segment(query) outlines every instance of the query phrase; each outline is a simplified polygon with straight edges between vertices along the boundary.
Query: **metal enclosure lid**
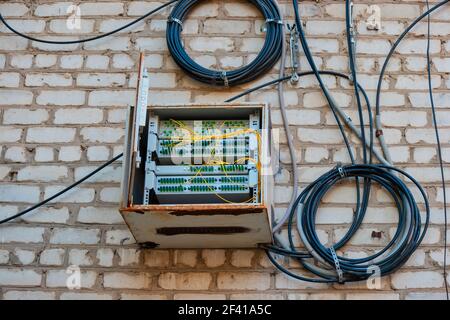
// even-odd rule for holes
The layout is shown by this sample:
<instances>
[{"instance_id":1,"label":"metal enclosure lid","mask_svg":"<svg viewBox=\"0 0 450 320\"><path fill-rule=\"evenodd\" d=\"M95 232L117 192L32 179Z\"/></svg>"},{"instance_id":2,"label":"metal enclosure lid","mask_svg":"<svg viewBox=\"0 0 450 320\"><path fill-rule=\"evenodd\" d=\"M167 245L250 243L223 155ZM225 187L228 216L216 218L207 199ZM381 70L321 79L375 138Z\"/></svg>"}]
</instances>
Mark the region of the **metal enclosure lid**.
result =
<instances>
[{"instance_id":1,"label":"metal enclosure lid","mask_svg":"<svg viewBox=\"0 0 450 320\"><path fill-rule=\"evenodd\" d=\"M133 203L133 191L137 187L133 178L136 173L133 152L136 148L133 144L137 126L135 126L134 108L130 107L128 111L124 155L124 173L122 181L122 198L120 211L125 221L137 242L146 247L159 248L248 248L257 247L260 243L272 243L271 224L271 218L273 214L273 175L278 167L278 162L277 150L274 159L260 171L263 187L261 193L263 202L259 204L211 204L167 205L142 205L138 203ZM231 118L236 114L252 108L261 110L262 126L262 137L261 156L270 157L271 153L271 127L268 106L264 104L243 103L241 104L222 104L210 105L200 104L178 105L158 105L149 107L147 113L168 114L173 112L175 116L181 114L193 113L204 114L227 114Z\"/></svg>"}]
</instances>

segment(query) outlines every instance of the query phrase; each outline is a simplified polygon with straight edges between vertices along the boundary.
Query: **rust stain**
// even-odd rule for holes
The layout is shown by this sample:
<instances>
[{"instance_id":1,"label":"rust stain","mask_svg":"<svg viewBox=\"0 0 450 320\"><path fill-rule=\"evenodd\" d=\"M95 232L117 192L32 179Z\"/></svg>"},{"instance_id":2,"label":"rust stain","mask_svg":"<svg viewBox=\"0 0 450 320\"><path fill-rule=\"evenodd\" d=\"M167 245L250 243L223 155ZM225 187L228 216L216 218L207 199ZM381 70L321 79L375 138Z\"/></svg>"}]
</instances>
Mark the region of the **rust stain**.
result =
<instances>
[{"instance_id":1,"label":"rust stain","mask_svg":"<svg viewBox=\"0 0 450 320\"><path fill-rule=\"evenodd\" d=\"M189 204L185 205L138 205L119 209L121 213L133 212L160 211L164 211L169 212L173 215L180 215L189 214L194 212L199 215L214 214L219 214L214 212L217 212L231 214L257 213L266 209L264 205L233 204L212 204L196 205Z\"/></svg>"},{"instance_id":2,"label":"rust stain","mask_svg":"<svg viewBox=\"0 0 450 320\"><path fill-rule=\"evenodd\" d=\"M216 226L211 227L165 227L156 229L157 234L169 236L185 234L209 234L220 235L240 233L246 233L251 231L251 229L244 227L238 227L232 226L228 227Z\"/></svg>"},{"instance_id":3,"label":"rust stain","mask_svg":"<svg viewBox=\"0 0 450 320\"><path fill-rule=\"evenodd\" d=\"M381 231L377 232L378 231L372 231L371 237L374 238L376 238L381 239L382 237L382 233Z\"/></svg>"}]
</instances>

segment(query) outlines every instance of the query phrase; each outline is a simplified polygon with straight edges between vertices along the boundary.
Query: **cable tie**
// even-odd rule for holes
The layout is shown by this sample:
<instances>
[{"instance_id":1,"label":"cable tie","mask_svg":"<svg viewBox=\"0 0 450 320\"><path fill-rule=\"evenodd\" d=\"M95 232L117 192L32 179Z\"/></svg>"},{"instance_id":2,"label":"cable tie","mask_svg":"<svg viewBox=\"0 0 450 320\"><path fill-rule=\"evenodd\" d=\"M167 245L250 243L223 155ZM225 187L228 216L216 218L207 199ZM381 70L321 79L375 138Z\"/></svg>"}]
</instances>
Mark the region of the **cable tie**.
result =
<instances>
[{"instance_id":1,"label":"cable tie","mask_svg":"<svg viewBox=\"0 0 450 320\"><path fill-rule=\"evenodd\" d=\"M222 71L220 77L221 75L221 78L224 82L224 86L227 87L229 87L229 81L228 83L227 73L226 71Z\"/></svg>"},{"instance_id":2,"label":"cable tie","mask_svg":"<svg viewBox=\"0 0 450 320\"><path fill-rule=\"evenodd\" d=\"M181 29L182 31L183 29L183 24L181 20L173 17L171 15L168 19L168 22L174 22L180 25Z\"/></svg>"},{"instance_id":3,"label":"cable tie","mask_svg":"<svg viewBox=\"0 0 450 320\"><path fill-rule=\"evenodd\" d=\"M342 163L338 162L336 168L337 169L339 174L342 177L340 178L344 178L346 177L346 173L342 165Z\"/></svg>"},{"instance_id":4,"label":"cable tie","mask_svg":"<svg viewBox=\"0 0 450 320\"><path fill-rule=\"evenodd\" d=\"M338 283L342 284L346 283L345 282L343 275L343 272L340 266L339 260L333 246L332 245L329 249L333 258L335 267L338 277Z\"/></svg>"},{"instance_id":5,"label":"cable tie","mask_svg":"<svg viewBox=\"0 0 450 320\"><path fill-rule=\"evenodd\" d=\"M273 23L278 24L283 26L284 24L282 20L278 20L271 18L267 18L269 19L266 19L260 29L262 33L267 31L266 25L269 23Z\"/></svg>"}]
</instances>

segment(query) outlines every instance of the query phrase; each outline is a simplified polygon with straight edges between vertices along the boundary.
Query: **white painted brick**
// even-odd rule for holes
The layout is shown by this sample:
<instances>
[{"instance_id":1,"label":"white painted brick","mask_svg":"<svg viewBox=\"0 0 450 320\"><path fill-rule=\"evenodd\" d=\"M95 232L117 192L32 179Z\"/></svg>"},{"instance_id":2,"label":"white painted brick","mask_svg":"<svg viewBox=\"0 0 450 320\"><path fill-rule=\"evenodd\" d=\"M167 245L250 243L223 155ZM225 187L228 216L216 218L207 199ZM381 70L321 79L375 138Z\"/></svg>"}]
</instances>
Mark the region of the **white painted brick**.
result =
<instances>
[{"instance_id":1,"label":"white painted brick","mask_svg":"<svg viewBox=\"0 0 450 320\"><path fill-rule=\"evenodd\" d=\"M78 217L77 221L84 223L110 224L114 224L123 223L123 220L116 207L109 208L95 207L81 207L79 211Z\"/></svg>"},{"instance_id":2,"label":"white painted brick","mask_svg":"<svg viewBox=\"0 0 450 320\"><path fill-rule=\"evenodd\" d=\"M126 119L127 111L123 109L116 109L112 110L109 110L108 113L108 123L125 123Z\"/></svg>"},{"instance_id":3,"label":"white painted brick","mask_svg":"<svg viewBox=\"0 0 450 320\"><path fill-rule=\"evenodd\" d=\"M113 62L112 64L114 68L121 69L130 69L134 67L135 63L135 62L129 55L125 54L115 54L113 57Z\"/></svg>"},{"instance_id":4,"label":"white painted brick","mask_svg":"<svg viewBox=\"0 0 450 320\"><path fill-rule=\"evenodd\" d=\"M357 43L357 52L363 54L384 55L386 55L389 51L391 47L389 41L385 40L378 39L375 39L371 40L358 40Z\"/></svg>"},{"instance_id":5,"label":"white painted brick","mask_svg":"<svg viewBox=\"0 0 450 320\"><path fill-rule=\"evenodd\" d=\"M22 163L26 162L28 157L28 151L23 147L19 147L15 146L7 149L5 153L5 160L7 160L7 162L11 162Z\"/></svg>"},{"instance_id":6,"label":"white painted brick","mask_svg":"<svg viewBox=\"0 0 450 320\"><path fill-rule=\"evenodd\" d=\"M400 89L419 90L423 89L424 90L428 88L428 82L427 78L423 76L413 75L409 75L407 76L398 76L397 81L396 85L395 83L395 88ZM431 78L432 88L438 88L441 84L441 80L440 76L432 76Z\"/></svg>"},{"instance_id":7,"label":"white painted brick","mask_svg":"<svg viewBox=\"0 0 450 320\"><path fill-rule=\"evenodd\" d=\"M64 91L60 90L58 91L41 91L39 95L37 96L36 100L37 104L42 105L48 105L69 106L78 106L84 104L85 100L85 92L81 91Z\"/></svg>"},{"instance_id":8,"label":"white painted brick","mask_svg":"<svg viewBox=\"0 0 450 320\"><path fill-rule=\"evenodd\" d=\"M106 244L119 245L131 244L135 243L135 241L130 231L128 230L121 230L117 229L119 230L111 230L106 232Z\"/></svg>"},{"instance_id":9,"label":"white painted brick","mask_svg":"<svg viewBox=\"0 0 450 320\"><path fill-rule=\"evenodd\" d=\"M20 17L26 14L29 10L29 9L26 4L16 3L2 3L4 4L0 4L0 11L2 12L2 16L6 17L10 17L14 16Z\"/></svg>"},{"instance_id":10,"label":"white painted brick","mask_svg":"<svg viewBox=\"0 0 450 320\"><path fill-rule=\"evenodd\" d=\"M415 18L420 15L420 7L417 5L404 4L400 4L396 3L397 4L384 4L381 6L381 16L385 19L408 18Z\"/></svg>"},{"instance_id":11,"label":"white painted brick","mask_svg":"<svg viewBox=\"0 0 450 320\"><path fill-rule=\"evenodd\" d=\"M3 296L4 301L5 300L40 300L38 301L45 300L54 300L56 295L54 292L38 291L22 291L9 290L11 291L6 291Z\"/></svg>"},{"instance_id":12,"label":"white painted brick","mask_svg":"<svg viewBox=\"0 0 450 320\"><path fill-rule=\"evenodd\" d=\"M396 51L401 54L425 54L426 52L427 44L427 40L425 39L417 39L411 40L405 40L401 42ZM441 44L440 40L431 40L430 45L430 53L433 54L438 53L440 52Z\"/></svg>"},{"instance_id":13,"label":"white painted brick","mask_svg":"<svg viewBox=\"0 0 450 320\"><path fill-rule=\"evenodd\" d=\"M116 203L118 202L120 198L121 192L120 188L112 187L108 187L110 188L103 188L100 193L100 200L104 202L109 202Z\"/></svg>"},{"instance_id":14,"label":"white painted brick","mask_svg":"<svg viewBox=\"0 0 450 320\"><path fill-rule=\"evenodd\" d=\"M11 72L4 72L0 73L0 87L9 88L15 88L19 87L20 79L20 75L19 73Z\"/></svg>"},{"instance_id":15,"label":"white painted brick","mask_svg":"<svg viewBox=\"0 0 450 320\"><path fill-rule=\"evenodd\" d=\"M95 21L93 20L84 19L81 21L80 28L72 28L72 26L68 25L67 20L67 19L61 20L63 19L59 19L55 20L51 20L49 24L49 28L52 33L59 34L79 34L90 33L94 31L94 29Z\"/></svg>"},{"instance_id":16,"label":"white painted brick","mask_svg":"<svg viewBox=\"0 0 450 320\"><path fill-rule=\"evenodd\" d=\"M23 55L13 55L10 60L10 65L15 68L22 69L26 69L31 67L33 63L33 55L29 54L25 54Z\"/></svg>"},{"instance_id":17,"label":"white painted brick","mask_svg":"<svg viewBox=\"0 0 450 320\"><path fill-rule=\"evenodd\" d=\"M144 273L129 273L109 272L104 274L104 282L103 284L105 288L119 288L124 289L122 288L135 289L141 289L148 288L150 285L152 280L150 274Z\"/></svg>"},{"instance_id":18,"label":"white painted brick","mask_svg":"<svg viewBox=\"0 0 450 320\"><path fill-rule=\"evenodd\" d=\"M417 57L413 56L415 57L407 57L405 61L405 65L408 70L413 71L424 71L426 70L427 62L426 58L422 57Z\"/></svg>"},{"instance_id":19,"label":"white painted brick","mask_svg":"<svg viewBox=\"0 0 450 320\"><path fill-rule=\"evenodd\" d=\"M427 125L427 113L424 111L383 111L381 114L381 119L383 124L387 126L402 127L410 126L417 127L421 127Z\"/></svg>"},{"instance_id":20,"label":"white painted brick","mask_svg":"<svg viewBox=\"0 0 450 320\"><path fill-rule=\"evenodd\" d=\"M38 227L29 227L11 226L2 227L2 233L0 237L1 242L4 243L12 242L15 243L39 243L43 241L43 236L46 228Z\"/></svg>"},{"instance_id":21,"label":"white painted brick","mask_svg":"<svg viewBox=\"0 0 450 320\"><path fill-rule=\"evenodd\" d=\"M28 166L19 170L17 176L17 181L42 181L44 182L61 180L68 177L68 169L64 166Z\"/></svg>"},{"instance_id":22,"label":"white painted brick","mask_svg":"<svg viewBox=\"0 0 450 320\"><path fill-rule=\"evenodd\" d=\"M8 127L4 127L0 126L0 143L7 143L14 142L18 141L21 137L22 133L22 129Z\"/></svg>"},{"instance_id":23,"label":"white painted brick","mask_svg":"<svg viewBox=\"0 0 450 320\"><path fill-rule=\"evenodd\" d=\"M430 252L429 254L433 262L434 262L440 266L443 266L444 264L444 249L440 249L431 251ZM448 258L445 265L450 265L450 262ZM450 252L448 248L447 250L447 256L449 256L450 254Z\"/></svg>"},{"instance_id":24,"label":"white painted brick","mask_svg":"<svg viewBox=\"0 0 450 320\"><path fill-rule=\"evenodd\" d=\"M5 179L10 172L11 171L11 167L4 166L0 166L0 180Z\"/></svg>"},{"instance_id":25,"label":"white painted brick","mask_svg":"<svg viewBox=\"0 0 450 320\"><path fill-rule=\"evenodd\" d=\"M20 32L28 34L29 33L41 33L45 28L45 21L41 20L26 20L22 19L20 20L16 20L8 19L8 24L13 28L17 30L20 30ZM0 27L0 31L3 33L12 33L7 27L3 25Z\"/></svg>"},{"instance_id":26,"label":"white painted brick","mask_svg":"<svg viewBox=\"0 0 450 320\"><path fill-rule=\"evenodd\" d=\"M44 143L61 143L73 141L75 134L76 129L72 128L46 127L33 127L28 129L26 140L27 142Z\"/></svg>"},{"instance_id":27,"label":"white painted brick","mask_svg":"<svg viewBox=\"0 0 450 320\"><path fill-rule=\"evenodd\" d=\"M121 182L122 172L121 167L115 167L109 166L88 180L90 182ZM89 173L95 170L98 166L94 166L90 167L79 167L75 169L74 175L76 180L78 180L85 176Z\"/></svg>"},{"instance_id":28,"label":"white painted brick","mask_svg":"<svg viewBox=\"0 0 450 320\"><path fill-rule=\"evenodd\" d=\"M124 13L124 4L119 2L109 2L103 3L93 2L83 3L80 5L80 9L82 13L82 15L92 16L103 15L111 15L115 16Z\"/></svg>"},{"instance_id":29,"label":"white painted brick","mask_svg":"<svg viewBox=\"0 0 450 320\"><path fill-rule=\"evenodd\" d=\"M65 250L63 249L47 249L43 251L42 251L40 255L40 259L39 262L41 265L58 266L62 265L64 261Z\"/></svg>"},{"instance_id":30,"label":"white painted brick","mask_svg":"<svg viewBox=\"0 0 450 320\"><path fill-rule=\"evenodd\" d=\"M76 82L78 87L112 87L123 86L126 80L126 76L123 74L115 73L117 74L109 73L102 74L98 73L93 74L78 74Z\"/></svg>"},{"instance_id":31,"label":"white painted brick","mask_svg":"<svg viewBox=\"0 0 450 320\"><path fill-rule=\"evenodd\" d=\"M54 123L57 124L87 124L98 123L103 120L103 111L99 109L93 108L76 108L72 109L59 109L55 112L55 116Z\"/></svg>"},{"instance_id":32,"label":"white painted brick","mask_svg":"<svg viewBox=\"0 0 450 320\"><path fill-rule=\"evenodd\" d=\"M28 265L34 262L36 255L34 251L16 248L13 253L17 260L21 265Z\"/></svg>"},{"instance_id":33,"label":"white painted brick","mask_svg":"<svg viewBox=\"0 0 450 320\"><path fill-rule=\"evenodd\" d=\"M35 86L66 87L72 85L72 76L69 74L27 74L25 81L25 85L31 87Z\"/></svg>"},{"instance_id":34,"label":"white painted brick","mask_svg":"<svg viewBox=\"0 0 450 320\"><path fill-rule=\"evenodd\" d=\"M139 264L140 260L141 252L137 249L130 249L120 248L117 250L117 254L119 258L119 265L122 266L135 266Z\"/></svg>"},{"instance_id":35,"label":"white painted brick","mask_svg":"<svg viewBox=\"0 0 450 320\"><path fill-rule=\"evenodd\" d=\"M96 229L90 229L68 228L55 228L52 233L50 240L50 243L55 244L95 244L99 242L100 238L100 230Z\"/></svg>"},{"instance_id":36,"label":"white painted brick","mask_svg":"<svg viewBox=\"0 0 450 320\"><path fill-rule=\"evenodd\" d=\"M344 32L345 28L345 23L341 21L308 21L306 24L306 33L312 35L338 35Z\"/></svg>"},{"instance_id":37,"label":"white painted brick","mask_svg":"<svg viewBox=\"0 0 450 320\"><path fill-rule=\"evenodd\" d=\"M113 30L116 30L128 24L133 21L135 20L133 19L120 19L114 18L116 19L103 19L100 23L99 27L98 28L101 33L104 33L109 32ZM140 32L144 30L145 28L145 24L141 22L141 23L136 24L132 27L118 32L118 34L123 33L127 33Z\"/></svg>"},{"instance_id":38,"label":"white painted brick","mask_svg":"<svg viewBox=\"0 0 450 320\"><path fill-rule=\"evenodd\" d=\"M112 143L117 142L123 138L124 134L124 130L121 128L107 128L109 127L101 128L91 128L83 128L80 133L84 140L91 142L101 142Z\"/></svg>"},{"instance_id":39,"label":"white painted brick","mask_svg":"<svg viewBox=\"0 0 450 320\"><path fill-rule=\"evenodd\" d=\"M112 249L110 249L100 248L102 249L98 249L97 252L96 257L99 265L102 266L107 267L111 267L113 264L114 253Z\"/></svg>"},{"instance_id":40,"label":"white painted brick","mask_svg":"<svg viewBox=\"0 0 450 320\"><path fill-rule=\"evenodd\" d=\"M435 133L433 129L407 129L406 132L405 136L408 143L419 143L423 142L426 143L435 144L436 140ZM446 143L446 141L450 141L450 130L442 129L440 131L441 135L442 143Z\"/></svg>"},{"instance_id":41,"label":"white painted brick","mask_svg":"<svg viewBox=\"0 0 450 320\"><path fill-rule=\"evenodd\" d=\"M56 199L51 202L53 203L57 202L70 203L88 203L93 201L95 194L95 190L90 188L74 188L60 196ZM52 196L66 187L61 186L49 186L45 188L45 198Z\"/></svg>"},{"instance_id":42,"label":"white painted brick","mask_svg":"<svg viewBox=\"0 0 450 320\"><path fill-rule=\"evenodd\" d=\"M199 37L189 41L189 45L192 50L202 52L214 52L218 50L222 50L228 52L234 51L234 44L232 40L228 38L220 37L209 37L207 38L203 37ZM242 49L245 50L250 46L250 42L247 38L246 41L247 45Z\"/></svg>"},{"instance_id":43,"label":"white painted brick","mask_svg":"<svg viewBox=\"0 0 450 320\"><path fill-rule=\"evenodd\" d=\"M48 68L53 66L56 65L57 59L57 55L42 54L38 54L35 58L35 66L38 68Z\"/></svg>"},{"instance_id":44,"label":"white painted brick","mask_svg":"<svg viewBox=\"0 0 450 320\"><path fill-rule=\"evenodd\" d=\"M0 67L2 70L5 66L6 62L6 56L4 54L0 54Z\"/></svg>"},{"instance_id":45,"label":"white painted brick","mask_svg":"<svg viewBox=\"0 0 450 320\"><path fill-rule=\"evenodd\" d=\"M89 250L85 249L71 249L69 252L69 260L68 260L70 265L83 266L90 266L94 263L94 259L91 252Z\"/></svg>"},{"instance_id":46,"label":"white painted brick","mask_svg":"<svg viewBox=\"0 0 450 320\"><path fill-rule=\"evenodd\" d=\"M27 105L31 104L33 99L33 95L32 93L28 91L18 90L13 90L7 89L9 90L0 90L0 105Z\"/></svg>"},{"instance_id":47,"label":"white painted brick","mask_svg":"<svg viewBox=\"0 0 450 320\"><path fill-rule=\"evenodd\" d=\"M0 250L0 264L7 264L9 261L9 251L1 249Z\"/></svg>"},{"instance_id":48,"label":"white painted brick","mask_svg":"<svg viewBox=\"0 0 450 320\"><path fill-rule=\"evenodd\" d=\"M59 3L49 4L43 4L36 7L34 11L34 15L42 17L59 16L63 16L67 15L67 11L71 3L67 2L57 2Z\"/></svg>"},{"instance_id":49,"label":"white painted brick","mask_svg":"<svg viewBox=\"0 0 450 320\"><path fill-rule=\"evenodd\" d=\"M35 158L34 156L35 161L40 162L50 162L54 160L54 152L53 148L49 147L37 147L35 151Z\"/></svg>"},{"instance_id":50,"label":"white painted brick","mask_svg":"<svg viewBox=\"0 0 450 320\"><path fill-rule=\"evenodd\" d=\"M409 99L413 107L423 107L430 108L430 103L429 94L427 93L410 93L409 95ZM446 93L434 93L434 98L436 106L436 108L450 107L450 94Z\"/></svg>"},{"instance_id":51,"label":"white painted brick","mask_svg":"<svg viewBox=\"0 0 450 320\"><path fill-rule=\"evenodd\" d=\"M133 103L133 99L135 98L135 91L109 91L97 90L90 93L89 98L89 103L88 101L89 106L127 106Z\"/></svg>"},{"instance_id":52,"label":"white painted brick","mask_svg":"<svg viewBox=\"0 0 450 320\"><path fill-rule=\"evenodd\" d=\"M158 285L162 288L168 290L207 290L212 282L212 275L208 273L192 272L187 273L164 273L159 276L158 281Z\"/></svg>"},{"instance_id":53,"label":"white painted brick","mask_svg":"<svg viewBox=\"0 0 450 320\"><path fill-rule=\"evenodd\" d=\"M4 50L13 51L23 50L27 49L28 45L28 40L18 36L0 36L0 50Z\"/></svg>"},{"instance_id":54,"label":"white painted brick","mask_svg":"<svg viewBox=\"0 0 450 320\"><path fill-rule=\"evenodd\" d=\"M418 271L414 272L398 272L392 275L391 278L392 285L394 289L424 288L438 288L442 287L444 283L444 279L442 275L438 272L434 271Z\"/></svg>"},{"instance_id":55,"label":"white painted brick","mask_svg":"<svg viewBox=\"0 0 450 320\"><path fill-rule=\"evenodd\" d=\"M112 300L113 296L110 294L99 293L89 292L65 292L61 294L60 299L61 300Z\"/></svg>"},{"instance_id":56,"label":"white painted brick","mask_svg":"<svg viewBox=\"0 0 450 320\"><path fill-rule=\"evenodd\" d=\"M142 51L145 50L145 51L154 52L156 51L167 52L168 48L167 47L166 39L164 38L139 38L137 39L136 40L136 48Z\"/></svg>"},{"instance_id":57,"label":"white painted brick","mask_svg":"<svg viewBox=\"0 0 450 320\"><path fill-rule=\"evenodd\" d=\"M66 270L48 270L47 273L46 282L46 286L50 288L66 288L68 279L71 274L66 272ZM97 279L97 273L93 271L81 271L80 278L80 285L82 289L88 288L92 288L94 286Z\"/></svg>"},{"instance_id":58,"label":"white painted brick","mask_svg":"<svg viewBox=\"0 0 450 320\"><path fill-rule=\"evenodd\" d=\"M66 69L79 69L82 67L84 59L83 56L79 55L65 55L60 57L60 67Z\"/></svg>"},{"instance_id":59,"label":"white painted brick","mask_svg":"<svg viewBox=\"0 0 450 320\"><path fill-rule=\"evenodd\" d=\"M208 19L203 23L204 29L203 29L206 34L246 34L250 31L251 27L251 23L248 21L233 21L231 24L229 20Z\"/></svg>"},{"instance_id":60,"label":"white painted brick","mask_svg":"<svg viewBox=\"0 0 450 320\"><path fill-rule=\"evenodd\" d=\"M405 146L398 146L396 147L391 147L390 150L392 160L397 163L404 163L409 161L410 154L409 149L409 147Z\"/></svg>"},{"instance_id":61,"label":"white painted brick","mask_svg":"<svg viewBox=\"0 0 450 320\"><path fill-rule=\"evenodd\" d=\"M217 285L219 289L230 290L265 290L269 289L270 285L270 275L266 273L250 272L241 272L237 273L225 272L220 272L217 277Z\"/></svg>"},{"instance_id":62,"label":"white painted brick","mask_svg":"<svg viewBox=\"0 0 450 320\"><path fill-rule=\"evenodd\" d=\"M443 292L410 292L412 293L408 293L405 297L405 300L446 300L446 294Z\"/></svg>"},{"instance_id":63,"label":"white painted brick","mask_svg":"<svg viewBox=\"0 0 450 320\"><path fill-rule=\"evenodd\" d=\"M27 270L17 268L13 269L0 269L0 285L4 286L8 285L15 286L38 286L41 284L42 274L39 273L33 270Z\"/></svg>"},{"instance_id":64,"label":"white painted brick","mask_svg":"<svg viewBox=\"0 0 450 320\"><path fill-rule=\"evenodd\" d=\"M343 141L337 129L316 129L302 128L297 130L297 135L300 141L308 142L312 142L322 144L331 144L342 143Z\"/></svg>"},{"instance_id":65,"label":"white painted brick","mask_svg":"<svg viewBox=\"0 0 450 320\"><path fill-rule=\"evenodd\" d=\"M317 163L322 161L323 160L327 160L329 157L329 153L327 149L325 148L320 148L315 147L311 148L307 148L305 152L305 161L311 163Z\"/></svg>"},{"instance_id":66,"label":"white painted brick","mask_svg":"<svg viewBox=\"0 0 450 320\"><path fill-rule=\"evenodd\" d=\"M57 51L62 52L72 52L78 49L79 48L79 44L75 43L76 44L49 44L40 42L32 41L31 43L31 47L32 47L39 50L51 52ZM70 41L79 40L75 37L63 36L43 36L39 38L42 39L52 41Z\"/></svg>"},{"instance_id":67,"label":"white painted brick","mask_svg":"<svg viewBox=\"0 0 450 320\"><path fill-rule=\"evenodd\" d=\"M3 124L39 124L44 122L48 120L49 116L48 115L48 111L44 109L37 109L33 110L21 108L15 109L8 109L4 111L3 120Z\"/></svg>"},{"instance_id":68,"label":"white painted brick","mask_svg":"<svg viewBox=\"0 0 450 320\"><path fill-rule=\"evenodd\" d=\"M157 2L136 1L132 1L130 4L129 2L127 14L130 16L141 16L143 12L147 12L151 11L155 9L163 3ZM164 10L159 12L163 14Z\"/></svg>"},{"instance_id":69,"label":"white painted brick","mask_svg":"<svg viewBox=\"0 0 450 320\"><path fill-rule=\"evenodd\" d=\"M67 162L71 162L80 160L81 156L81 148L78 146L64 146L60 148L59 153L58 159L61 161Z\"/></svg>"},{"instance_id":70,"label":"white painted brick","mask_svg":"<svg viewBox=\"0 0 450 320\"><path fill-rule=\"evenodd\" d=\"M109 153L110 155L110 150L105 146L92 146L94 147L89 147L87 150L87 157L89 161L102 161L107 160L110 158Z\"/></svg>"},{"instance_id":71,"label":"white painted brick","mask_svg":"<svg viewBox=\"0 0 450 320\"><path fill-rule=\"evenodd\" d=\"M98 69L103 70L108 68L109 62L109 57L101 55L89 55L86 60L86 68L91 69Z\"/></svg>"},{"instance_id":72,"label":"white painted brick","mask_svg":"<svg viewBox=\"0 0 450 320\"><path fill-rule=\"evenodd\" d=\"M43 223L66 223L70 217L68 208L63 207L63 208L42 207L33 211L33 213L22 217L23 220L28 222Z\"/></svg>"},{"instance_id":73,"label":"white painted brick","mask_svg":"<svg viewBox=\"0 0 450 320\"><path fill-rule=\"evenodd\" d=\"M88 42L83 45L83 46L85 50L100 51L108 50L117 51L129 51L131 48L131 43L129 38L127 37L115 37L113 38L109 38L109 40L107 41L102 41L104 42L98 41Z\"/></svg>"},{"instance_id":74,"label":"white painted brick","mask_svg":"<svg viewBox=\"0 0 450 320\"><path fill-rule=\"evenodd\" d=\"M351 293L346 295L346 300L399 300L401 296L397 293Z\"/></svg>"},{"instance_id":75,"label":"white painted brick","mask_svg":"<svg viewBox=\"0 0 450 320\"><path fill-rule=\"evenodd\" d=\"M39 187L33 186L18 185L6 184L2 184L0 187L0 201L7 202L16 202L35 203L39 201L40 192L39 191Z\"/></svg>"}]
</instances>

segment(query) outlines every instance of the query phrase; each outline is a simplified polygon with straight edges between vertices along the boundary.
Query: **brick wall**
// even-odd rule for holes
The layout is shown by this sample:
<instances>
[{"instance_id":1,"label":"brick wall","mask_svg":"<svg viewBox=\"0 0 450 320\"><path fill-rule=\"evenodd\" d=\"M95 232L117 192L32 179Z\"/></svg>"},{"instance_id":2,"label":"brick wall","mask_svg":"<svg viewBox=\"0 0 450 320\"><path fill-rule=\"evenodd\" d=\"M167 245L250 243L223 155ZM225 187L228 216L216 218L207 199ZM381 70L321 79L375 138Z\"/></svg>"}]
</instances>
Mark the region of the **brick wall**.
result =
<instances>
[{"instance_id":1,"label":"brick wall","mask_svg":"<svg viewBox=\"0 0 450 320\"><path fill-rule=\"evenodd\" d=\"M384 278L379 290L368 290L364 283L355 285L318 285L293 281L275 271L261 250L142 250L136 245L117 211L121 170L119 162L50 205L0 227L0 299L31 298L65 299L78 298L113 299L144 298L154 299L209 298L327 299L382 298L394 299L443 298L444 277L442 273L443 255L443 204L426 83L425 38L426 24L420 24L405 40L390 64L382 98L385 133L394 161L414 175L425 187L432 205L431 225L423 244L403 268L394 275ZM0 219L17 212L55 193L122 150L125 107L134 101L138 52L145 49L151 82L150 102L156 103L220 102L243 89L277 76L277 67L257 82L230 89L216 89L194 82L177 68L167 52L164 29L168 9L120 35L91 43L60 46L34 43L12 35L4 26L0 26ZM184 40L194 58L207 67L235 68L253 58L262 45L261 18L258 12L243 1L206 1L190 15L184 26ZM313 77L302 78L296 87L286 86L286 100L291 127L300 160L300 182L305 185L339 161L348 161L336 126ZM360 80L367 89L372 102L378 73L392 42L408 23L425 9L424 1L368 1L356 1ZM344 35L344 7L342 1L300 1L311 46L319 68L347 72L346 43ZM450 57L450 5L433 15L431 51L433 62L433 82L442 136L444 161L450 163ZM66 28L66 12L69 2L42 1L1 1L0 12L17 28L38 37L50 36L56 39L70 39L79 36ZM374 189L370 209L364 225L347 247L348 255L363 256L386 244L396 227L396 212L388 197L380 190ZM133 19L156 6L158 1L81 1L82 37L108 31ZM332 191L326 198L318 219L318 233L324 243L337 241L352 218L354 187L349 184ZM282 138L282 169L276 178L275 197L279 216L286 207L291 189L289 159L287 149ZM345 81L325 76L326 83L349 114L356 119L352 89ZM246 101L267 101L271 103L275 126L282 126L274 87L247 96ZM368 31L365 26L368 4L380 4L383 23L380 31ZM81 266L81 290L68 290L66 268L71 265ZM288 20L293 21L290 1L281 1ZM301 58L301 69L307 69L307 63ZM381 231L381 238L372 236Z\"/></svg>"}]
</instances>

